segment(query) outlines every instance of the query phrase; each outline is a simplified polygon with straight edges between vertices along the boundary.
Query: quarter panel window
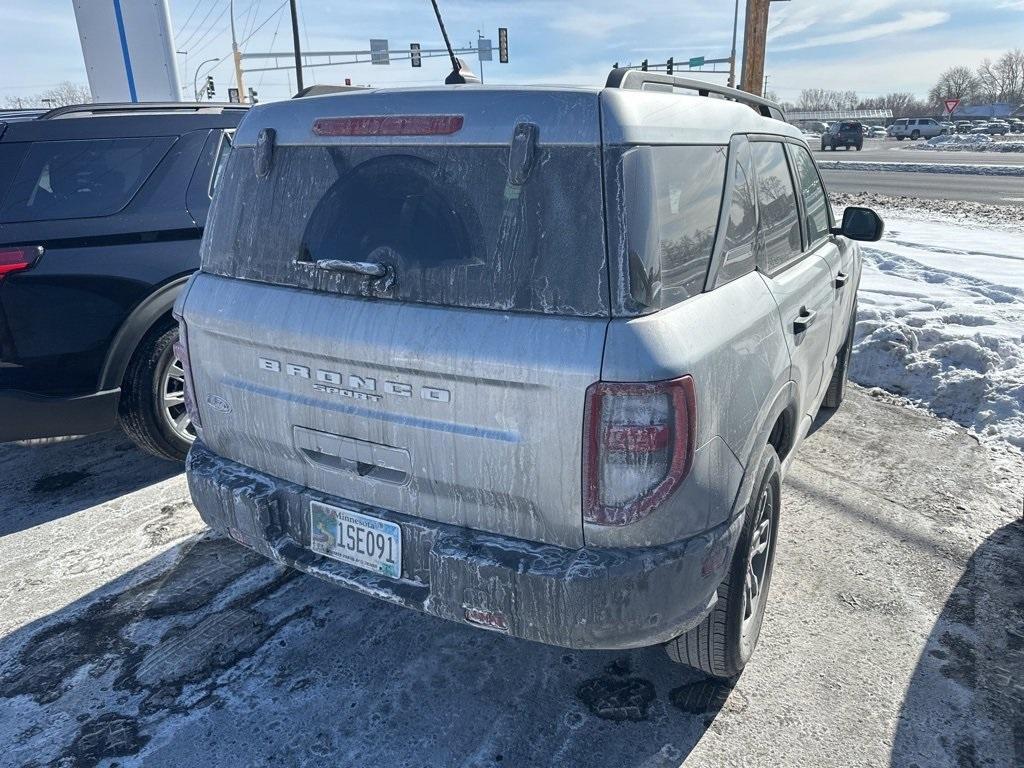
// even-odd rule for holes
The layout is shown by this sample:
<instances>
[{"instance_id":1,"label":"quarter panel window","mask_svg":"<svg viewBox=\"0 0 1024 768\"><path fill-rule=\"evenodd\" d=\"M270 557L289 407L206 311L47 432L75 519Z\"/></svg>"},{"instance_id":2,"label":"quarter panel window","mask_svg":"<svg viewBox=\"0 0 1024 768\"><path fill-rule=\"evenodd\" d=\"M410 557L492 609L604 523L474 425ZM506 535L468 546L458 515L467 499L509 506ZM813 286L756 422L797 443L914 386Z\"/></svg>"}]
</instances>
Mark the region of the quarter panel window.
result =
<instances>
[{"instance_id":1,"label":"quarter panel window","mask_svg":"<svg viewBox=\"0 0 1024 768\"><path fill-rule=\"evenodd\" d=\"M827 198L812 160L807 150L799 146L792 146L799 184L804 203L806 230L809 244L813 245L828 235L830 230Z\"/></svg>"},{"instance_id":2,"label":"quarter panel window","mask_svg":"<svg viewBox=\"0 0 1024 768\"><path fill-rule=\"evenodd\" d=\"M754 142L751 146L756 170L758 203L760 214L760 251L759 262L767 272L772 273L782 268L800 256L802 251L801 227L798 211L796 195L783 144L776 142Z\"/></svg>"},{"instance_id":3,"label":"quarter panel window","mask_svg":"<svg viewBox=\"0 0 1024 768\"><path fill-rule=\"evenodd\" d=\"M139 138L44 142L35 143L28 151L17 175L0 207L0 221L8 222L97 217L115 214L127 205L175 141L173 137Z\"/></svg>"},{"instance_id":4,"label":"quarter panel window","mask_svg":"<svg viewBox=\"0 0 1024 768\"><path fill-rule=\"evenodd\" d=\"M742 143L738 147L730 161L734 164L731 197L729 204L729 213L722 248L722 260L715 282L716 286L724 284L744 275L755 268L754 244L757 230L757 214L754 183L752 176L750 144Z\"/></svg>"}]
</instances>

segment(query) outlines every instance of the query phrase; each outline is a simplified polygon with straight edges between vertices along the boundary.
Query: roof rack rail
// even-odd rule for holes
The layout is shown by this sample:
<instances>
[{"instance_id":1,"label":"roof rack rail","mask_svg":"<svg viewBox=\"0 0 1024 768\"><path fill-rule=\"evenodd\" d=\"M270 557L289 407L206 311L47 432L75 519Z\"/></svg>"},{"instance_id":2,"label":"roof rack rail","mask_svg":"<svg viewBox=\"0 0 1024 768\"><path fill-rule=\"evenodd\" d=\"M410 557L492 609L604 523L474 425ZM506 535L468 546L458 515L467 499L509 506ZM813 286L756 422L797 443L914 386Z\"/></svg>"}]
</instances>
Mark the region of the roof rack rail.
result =
<instances>
[{"instance_id":1,"label":"roof rack rail","mask_svg":"<svg viewBox=\"0 0 1024 768\"><path fill-rule=\"evenodd\" d=\"M701 96L717 95L749 106L763 116L785 121L785 114L779 104L741 90L704 81L634 69L617 68L610 71L605 87L638 90L648 90L645 86L649 84L655 86L649 90L671 91L675 88L695 91Z\"/></svg>"},{"instance_id":2,"label":"roof rack rail","mask_svg":"<svg viewBox=\"0 0 1024 768\"><path fill-rule=\"evenodd\" d=\"M56 118L71 114L82 113L100 114L105 113L124 112L171 111L196 112L208 110L241 109L248 109L248 105L233 103L195 102L143 102L129 103L95 103L63 106L52 109L40 115L38 119L44 120Z\"/></svg>"}]
</instances>

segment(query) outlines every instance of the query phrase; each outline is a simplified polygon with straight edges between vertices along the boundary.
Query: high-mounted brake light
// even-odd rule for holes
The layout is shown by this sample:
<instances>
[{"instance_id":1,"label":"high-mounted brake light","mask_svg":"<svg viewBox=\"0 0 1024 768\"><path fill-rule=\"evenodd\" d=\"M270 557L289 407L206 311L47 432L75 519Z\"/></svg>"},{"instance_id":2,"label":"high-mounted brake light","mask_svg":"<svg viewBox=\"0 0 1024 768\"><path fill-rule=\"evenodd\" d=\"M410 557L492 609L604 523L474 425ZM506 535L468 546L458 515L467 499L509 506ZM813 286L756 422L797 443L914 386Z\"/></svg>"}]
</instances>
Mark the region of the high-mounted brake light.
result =
<instances>
[{"instance_id":1,"label":"high-mounted brake light","mask_svg":"<svg viewBox=\"0 0 1024 768\"><path fill-rule=\"evenodd\" d=\"M693 379L688 375L677 379L648 383L597 382L587 389L584 428L583 517L586 522L602 525L628 525L650 514L676 490L689 471L693 458L696 421L696 405Z\"/></svg>"},{"instance_id":2,"label":"high-mounted brake light","mask_svg":"<svg viewBox=\"0 0 1024 768\"><path fill-rule=\"evenodd\" d=\"M32 266L43 252L43 246L20 246L0 249L0 276L27 269Z\"/></svg>"},{"instance_id":3,"label":"high-mounted brake light","mask_svg":"<svg viewBox=\"0 0 1024 768\"><path fill-rule=\"evenodd\" d=\"M318 118L313 123L313 133L319 136L404 136L451 135L462 129L464 122L463 115L379 115L373 116Z\"/></svg>"}]
</instances>

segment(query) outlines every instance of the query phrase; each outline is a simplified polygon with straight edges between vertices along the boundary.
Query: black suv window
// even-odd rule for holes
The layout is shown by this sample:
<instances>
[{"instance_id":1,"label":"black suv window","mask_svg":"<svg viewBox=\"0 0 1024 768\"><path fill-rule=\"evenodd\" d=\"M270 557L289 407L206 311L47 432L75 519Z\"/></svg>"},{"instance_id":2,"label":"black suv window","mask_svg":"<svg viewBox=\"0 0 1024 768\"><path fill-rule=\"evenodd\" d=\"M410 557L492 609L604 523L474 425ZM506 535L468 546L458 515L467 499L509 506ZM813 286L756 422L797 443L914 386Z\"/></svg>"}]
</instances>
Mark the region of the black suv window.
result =
<instances>
[{"instance_id":1,"label":"black suv window","mask_svg":"<svg viewBox=\"0 0 1024 768\"><path fill-rule=\"evenodd\" d=\"M803 195L808 243L812 245L829 234L830 227L827 198L809 153L804 147L792 146L799 183Z\"/></svg>"},{"instance_id":2,"label":"black suv window","mask_svg":"<svg viewBox=\"0 0 1024 768\"><path fill-rule=\"evenodd\" d=\"M16 177L0 207L0 221L9 222L96 217L114 214L126 206L175 141L173 137L109 139L77 141L37 142L29 149Z\"/></svg>"},{"instance_id":3,"label":"black suv window","mask_svg":"<svg viewBox=\"0 0 1024 768\"><path fill-rule=\"evenodd\" d=\"M797 205L797 200L783 145L777 142L753 142L752 147L757 177L757 190L760 215L761 249L760 264L769 273L774 273L799 256L802 250L801 229Z\"/></svg>"}]
</instances>

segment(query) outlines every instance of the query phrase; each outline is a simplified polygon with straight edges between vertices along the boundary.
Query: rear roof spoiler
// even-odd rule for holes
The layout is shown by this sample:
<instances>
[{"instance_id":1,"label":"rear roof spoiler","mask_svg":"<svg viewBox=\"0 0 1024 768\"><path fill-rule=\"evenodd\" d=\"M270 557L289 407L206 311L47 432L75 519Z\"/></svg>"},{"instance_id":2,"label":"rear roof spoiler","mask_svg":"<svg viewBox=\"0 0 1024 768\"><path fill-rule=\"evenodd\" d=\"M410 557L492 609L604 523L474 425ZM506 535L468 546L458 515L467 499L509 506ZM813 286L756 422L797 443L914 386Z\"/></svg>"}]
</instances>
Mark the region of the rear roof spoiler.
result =
<instances>
[{"instance_id":1,"label":"rear roof spoiler","mask_svg":"<svg viewBox=\"0 0 1024 768\"><path fill-rule=\"evenodd\" d=\"M762 116L785 121L785 115L781 106L774 102L741 90L704 81L634 69L616 68L611 71L606 82L606 88L638 90L647 90L645 86L652 83L655 87L648 90L669 92L680 89L696 92L698 95L707 97L712 94L750 106Z\"/></svg>"}]
</instances>

